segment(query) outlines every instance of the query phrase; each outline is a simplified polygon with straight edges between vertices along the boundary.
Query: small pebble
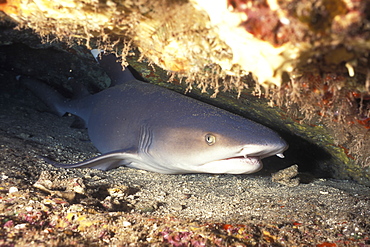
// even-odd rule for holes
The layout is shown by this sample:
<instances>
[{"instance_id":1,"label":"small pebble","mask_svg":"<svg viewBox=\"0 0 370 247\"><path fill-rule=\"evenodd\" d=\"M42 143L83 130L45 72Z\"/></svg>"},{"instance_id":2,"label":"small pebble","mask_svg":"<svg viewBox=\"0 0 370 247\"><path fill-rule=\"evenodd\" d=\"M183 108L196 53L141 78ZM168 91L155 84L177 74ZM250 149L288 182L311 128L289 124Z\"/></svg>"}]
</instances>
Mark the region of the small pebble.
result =
<instances>
[{"instance_id":1,"label":"small pebble","mask_svg":"<svg viewBox=\"0 0 370 247\"><path fill-rule=\"evenodd\" d=\"M272 181L275 182L282 184L289 187L293 187L298 186L300 182L299 178L295 177L298 175L298 164L297 166L296 164L289 167L272 174Z\"/></svg>"},{"instance_id":2,"label":"small pebble","mask_svg":"<svg viewBox=\"0 0 370 247\"><path fill-rule=\"evenodd\" d=\"M125 220L122 224L123 227L128 227L132 225L130 222L126 221Z\"/></svg>"},{"instance_id":3,"label":"small pebble","mask_svg":"<svg viewBox=\"0 0 370 247\"><path fill-rule=\"evenodd\" d=\"M13 227L16 229L22 229L26 228L27 224L25 223L21 224L18 224Z\"/></svg>"},{"instance_id":4,"label":"small pebble","mask_svg":"<svg viewBox=\"0 0 370 247\"><path fill-rule=\"evenodd\" d=\"M9 194L11 194L17 192L18 192L18 188L16 187L10 187L9 190Z\"/></svg>"},{"instance_id":5,"label":"small pebble","mask_svg":"<svg viewBox=\"0 0 370 247\"><path fill-rule=\"evenodd\" d=\"M174 204L170 207L174 210L179 211L183 209L183 205L180 204L180 203L176 203Z\"/></svg>"}]
</instances>

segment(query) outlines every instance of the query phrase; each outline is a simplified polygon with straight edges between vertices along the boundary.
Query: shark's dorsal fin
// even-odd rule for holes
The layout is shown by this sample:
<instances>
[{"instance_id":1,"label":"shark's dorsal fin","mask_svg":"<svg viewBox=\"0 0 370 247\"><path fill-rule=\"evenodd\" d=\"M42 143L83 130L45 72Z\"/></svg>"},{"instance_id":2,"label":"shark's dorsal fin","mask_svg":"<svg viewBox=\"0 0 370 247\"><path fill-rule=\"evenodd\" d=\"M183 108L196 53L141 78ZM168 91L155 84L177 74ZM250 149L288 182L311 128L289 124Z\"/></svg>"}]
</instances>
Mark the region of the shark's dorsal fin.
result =
<instances>
[{"instance_id":1,"label":"shark's dorsal fin","mask_svg":"<svg viewBox=\"0 0 370 247\"><path fill-rule=\"evenodd\" d=\"M113 86L121 84L127 81L137 80L127 67L126 68L122 67L121 63L117 62L118 58L113 54L104 55L100 54L104 52L104 51L96 49L95 49L91 51L91 52L100 65L111 79L111 86Z\"/></svg>"}]
</instances>

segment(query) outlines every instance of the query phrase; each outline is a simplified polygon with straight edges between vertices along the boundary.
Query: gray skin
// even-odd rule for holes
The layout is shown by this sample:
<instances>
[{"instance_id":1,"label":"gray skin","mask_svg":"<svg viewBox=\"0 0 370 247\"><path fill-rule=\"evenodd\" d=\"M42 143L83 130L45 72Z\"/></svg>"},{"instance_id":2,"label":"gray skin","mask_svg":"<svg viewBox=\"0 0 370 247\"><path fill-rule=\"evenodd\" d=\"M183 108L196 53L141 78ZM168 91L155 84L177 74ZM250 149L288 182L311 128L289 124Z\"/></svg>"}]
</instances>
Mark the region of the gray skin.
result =
<instances>
[{"instance_id":1,"label":"gray skin","mask_svg":"<svg viewBox=\"0 0 370 247\"><path fill-rule=\"evenodd\" d=\"M53 164L60 167L70 168L79 167L90 167L105 170L124 165L130 167L168 174L197 173L215 173L244 174L259 171L262 167L261 159L269 156L276 155L283 157L282 152L288 148L287 143L274 131L264 126L226 111L161 87L137 80L132 76L128 69L122 71L122 67L116 61L115 56L102 56L100 63L116 85L98 93L74 100L65 99L54 90L37 80L21 77L22 82L60 116L68 112L78 116L84 120L91 140L97 149L103 154L92 159L74 164Z\"/></svg>"}]
</instances>

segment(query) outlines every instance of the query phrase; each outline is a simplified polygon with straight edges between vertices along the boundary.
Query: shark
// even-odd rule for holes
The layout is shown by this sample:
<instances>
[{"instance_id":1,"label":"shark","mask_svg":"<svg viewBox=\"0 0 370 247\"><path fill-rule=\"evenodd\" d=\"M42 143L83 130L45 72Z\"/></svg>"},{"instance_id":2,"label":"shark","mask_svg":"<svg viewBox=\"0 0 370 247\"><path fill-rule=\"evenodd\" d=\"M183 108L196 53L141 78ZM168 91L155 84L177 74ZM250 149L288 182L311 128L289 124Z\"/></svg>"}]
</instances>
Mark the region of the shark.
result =
<instances>
[{"instance_id":1,"label":"shark","mask_svg":"<svg viewBox=\"0 0 370 247\"><path fill-rule=\"evenodd\" d=\"M272 129L238 115L165 88L136 79L128 68L123 68L121 64L113 54L107 55L101 54L95 56L112 81L112 86L95 94L88 94L75 99L66 98L42 81L24 76L20 77L20 81L59 116L70 113L82 119L88 131L89 138L94 145L102 154L79 163L63 164L50 161L55 166L66 168L92 168L107 170L122 166L129 167L166 174L206 173L217 174L247 174L259 171L263 166L261 159L275 155L284 159L283 152L288 148L288 144Z\"/></svg>"}]
</instances>

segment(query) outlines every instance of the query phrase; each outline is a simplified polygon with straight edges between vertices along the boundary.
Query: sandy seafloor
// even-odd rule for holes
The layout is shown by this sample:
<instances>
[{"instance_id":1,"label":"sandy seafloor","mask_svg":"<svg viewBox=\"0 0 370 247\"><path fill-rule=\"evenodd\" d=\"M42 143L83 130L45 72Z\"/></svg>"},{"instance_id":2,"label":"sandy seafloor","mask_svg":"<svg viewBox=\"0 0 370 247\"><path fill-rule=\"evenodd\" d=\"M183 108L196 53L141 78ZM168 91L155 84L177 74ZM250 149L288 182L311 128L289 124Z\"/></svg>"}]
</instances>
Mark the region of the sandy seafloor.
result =
<instances>
[{"instance_id":1,"label":"sandy seafloor","mask_svg":"<svg viewBox=\"0 0 370 247\"><path fill-rule=\"evenodd\" d=\"M15 81L3 81L9 77L2 75L0 97L0 217L0 246L100 246L104 245L119 246L161 246L165 245L182 246L370 246L370 189L351 181L311 177L307 174L303 175L303 182L297 187L288 187L271 181L269 171L248 175L215 175L207 174L165 175L122 167L107 172L91 169L64 169L56 168L42 160L39 156L47 156L59 162L75 162L97 155L97 151L88 140L87 130L70 128L74 120L73 116L59 117L45 111L46 107L35 97ZM43 179L39 182L45 189L34 186L43 171Z\"/></svg>"}]
</instances>

